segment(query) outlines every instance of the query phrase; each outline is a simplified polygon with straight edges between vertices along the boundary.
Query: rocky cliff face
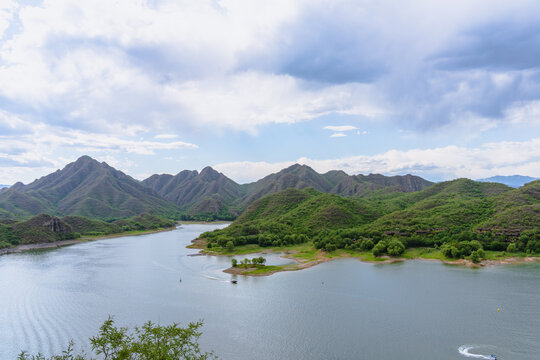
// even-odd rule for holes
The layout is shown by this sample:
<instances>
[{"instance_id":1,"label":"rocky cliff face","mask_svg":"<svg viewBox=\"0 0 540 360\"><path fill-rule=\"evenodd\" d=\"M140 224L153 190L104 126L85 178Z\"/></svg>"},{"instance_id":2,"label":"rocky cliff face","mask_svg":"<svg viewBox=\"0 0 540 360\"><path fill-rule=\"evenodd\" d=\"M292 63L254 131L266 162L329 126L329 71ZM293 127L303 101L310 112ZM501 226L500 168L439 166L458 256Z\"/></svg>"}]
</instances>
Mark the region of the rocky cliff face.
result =
<instances>
[{"instance_id":1,"label":"rocky cliff face","mask_svg":"<svg viewBox=\"0 0 540 360\"><path fill-rule=\"evenodd\" d=\"M155 191L164 198L192 214L203 213L228 214L235 217L239 213L232 205L245 194L243 187L210 167L206 167L201 172L185 170L174 176L165 174L163 175L154 175L142 182L143 185L147 186Z\"/></svg>"},{"instance_id":2,"label":"rocky cliff face","mask_svg":"<svg viewBox=\"0 0 540 360\"><path fill-rule=\"evenodd\" d=\"M63 222L59 218L45 214L41 214L31 219L27 222L27 226L32 226L45 228L48 231L58 234L64 235L72 232L71 227L67 224Z\"/></svg>"}]
</instances>

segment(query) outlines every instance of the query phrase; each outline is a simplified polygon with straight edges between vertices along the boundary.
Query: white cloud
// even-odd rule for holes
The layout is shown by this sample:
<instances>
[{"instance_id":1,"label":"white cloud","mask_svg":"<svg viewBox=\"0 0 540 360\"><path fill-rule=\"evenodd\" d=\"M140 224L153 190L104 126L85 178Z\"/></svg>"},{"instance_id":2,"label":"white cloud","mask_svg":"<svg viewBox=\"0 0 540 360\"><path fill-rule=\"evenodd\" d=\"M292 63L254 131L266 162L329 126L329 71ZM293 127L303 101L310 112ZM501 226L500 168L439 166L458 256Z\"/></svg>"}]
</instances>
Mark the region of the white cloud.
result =
<instances>
[{"instance_id":1,"label":"white cloud","mask_svg":"<svg viewBox=\"0 0 540 360\"><path fill-rule=\"evenodd\" d=\"M88 129L116 132L118 126L138 124L142 128L166 129L172 126L203 126L207 124L251 130L259 124L270 122L291 122L308 119L331 111L330 100L340 104L343 96L324 91L303 93L296 81L287 77L267 76L253 72L234 74L237 53L248 47L258 46L280 24L293 18L298 10L298 2L282 1L270 4L232 1L161 2L155 6L148 6L145 2L96 0L91 2L55 1L46 0L38 7L25 7L18 12L22 31L1 47L0 56L5 65L0 68L0 95L38 110L60 112L74 127L82 123Z\"/></svg>"},{"instance_id":2,"label":"white cloud","mask_svg":"<svg viewBox=\"0 0 540 360\"><path fill-rule=\"evenodd\" d=\"M3 0L0 4L0 39L2 39L4 33L8 28L10 24L13 20L13 18L15 11L18 6L16 2L12 0Z\"/></svg>"},{"instance_id":3,"label":"white cloud","mask_svg":"<svg viewBox=\"0 0 540 360\"><path fill-rule=\"evenodd\" d=\"M153 155L160 151L198 149L197 144L175 140L147 140L125 134L122 136L77 130L28 121L0 110L0 178L2 182L11 183L18 181L29 181L29 176L51 172L58 168L75 159L73 154L85 154L92 153L122 169L128 168L134 164L128 160L119 161L117 157L110 154L126 154ZM71 154L66 157L58 157L57 153L64 154Z\"/></svg>"},{"instance_id":4,"label":"white cloud","mask_svg":"<svg viewBox=\"0 0 540 360\"><path fill-rule=\"evenodd\" d=\"M89 2L45 1L40 7L24 7L19 13L22 31L0 48L0 59L6 64L0 68L0 95L29 107L41 114L52 111L59 115L49 119L94 131L117 132L127 126L135 126L139 129L163 130L178 127L205 127L210 125L254 132L258 125L269 123L291 123L310 119L333 112L339 112L372 116L382 111L371 103L367 87L353 84L339 86L309 87L300 80L287 75L277 75L254 70L237 70L237 58L247 49L257 48L285 22L294 20L302 1L269 4L231 1L223 1L216 5L215 1L185 2L165 2L155 7L146 6L144 2L98 0Z\"/></svg>"},{"instance_id":5,"label":"white cloud","mask_svg":"<svg viewBox=\"0 0 540 360\"><path fill-rule=\"evenodd\" d=\"M65 130L45 127L47 126L42 126L39 130L32 134L18 137L17 139L0 136L1 141L0 148L11 148L19 146L29 152L32 151L32 147L46 146L53 147L66 147L75 148L81 151L117 151L126 153L145 154L154 154L155 151L188 148L196 149L198 145L180 141L167 142L140 140L133 140L107 135L94 133L90 133L74 130ZM33 138L33 146L28 147L23 145L28 143Z\"/></svg>"},{"instance_id":6,"label":"white cloud","mask_svg":"<svg viewBox=\"0 0 540 360\"><path fill-rule=\"evenodd\" d=\"M329 136L332 138L344 137L348 136L344 133L335 133Z\"/></svg>"},{"instance_id":7,"label":"white cloud","mask_svg":"<svg viewBox=\"0 0 540 360\"><path fill-rule=\"evenodd\" d=\"M178 138L178 135L174 134L159 134L153 137L156 139L171 139Z\"/></svg>"},{"instance_id":8,"label":"white cloud","mask_svg":"<svg viewBox=\"0 0 540 360\"><path fill-rule=\"evenodd\" d=\"M540 101L539 100L533 101L524 102L516 104L508 109L506 113L506 117L511 121L515 123L536 124L540 124Z\"/></svg>"},{"instance_id":9,"label":"white cloud","mask_svg":"<svg viewBox=\"0 0 540 360\"><path fill-rule=\"evenodd\" d=\"M255 181L269 174L278 172L283 169L294 164L294 161L280 162L275 163L242 161L243 162L235 162L223 163L211 166L216 170L223 173L232 179L240 183L246 183Z\"/></svg>"},{"instance_id":10,"label":"white cloud","mask_svg":"<svg viewBox=\"0 0 540 360\"><path fill-rule=\"evenodd\" d=\"M486 72L484 77L460 72L455 78L427 72L425 60L434 53L444 50L443 45L457 40L471 26L512 14L517 18L534 12L533 1L440 1L435 4L423 1L406 2L407 17L400 11L388 11L397 5L373 1L353 2L345 0L335 1L280 0L271 2L229 0L171 1L95 0L91 1L45 0L38 6L20 5L11 0L3 0L0 6L0 34L17 18L17 29L0 46L0 95L44 117L70 126L114 133L127 126L160 131L174 127L218 127L255 132L260 125L270 123L289 123L311 119L335 112L373 117L395 116L402 120L404 112L411 123L426 121L437 124L437 115L448 114L454 120L471 108L479 108L475 102L463 103L464 99L481 96L486 89L482 85L486 80L500 91L506 91L521 74ZM347 80L348 71L363 61L381 63L381 77L362 85ZM288 48L315 31L329 37L325 30L336 32L329 35L344 36L342 42L332 41L333 47ZM282 59L292 59L294 67L312 59L321 59L332 69L306 68L292 70L282 64ZM346 78L337 83L324 83L327 70L335 71ZM363 34L372 40L365 44L353 40ZM351 59L338 51L351 49ZM316 49L336 50L318 54ZM450 107L437 110L440 102ZM419 74L427 81L416 81ZM465 104L462 109L450 104Z\"/></svg>"},{"instance_id":11,"label":"white cloud","mask_svg":"<svg viewBox=\"0 0 540 360\"><path fill-rule=\"evenodd\" d=\"M340 126L326 126L322 129L338 132L342 132L355 130L359 129L355 126L347 125L342 125Z\"/></svg>"},{"instance_id":12,"label":"white cloud","mask_svg":"<svg viewBox=\"0 0 540 360\"><path fill-rule=\"evenodd\" d=\"M395 120L406 130L444 128L472 129L475 135L493 127L500 121L540 124L538 71L509 66L509 70L490 64L476 68L437 68L432 58L438 53L443 59L477 33L489 39L489 27L478 30L478 26L497 24L502 19L509 22L493 29L505 32L510 43L521 34L518 30L531 28L528 38L535 39L539 2L527 0L459 0L388 2L339 0L335 1L279 0L268 2L245 0L76 1L72 0L44 0L36 7L9 0L0 0L0 152L4 157L0 175L16 180L23 163L30 167L63 165L50 149L139 154L152 154L161 150L192 149L197 146L172 135L188 128L193 134L211 137L213 131L233 130L257 133L266 124L304 121L335 113L369 118L374 127L381 121ZM345 163L329 159L331 164L351 165L353 169L371 168L378 171L395 171L433 167L448 175L465 171L449 163L464 149L460 159L466 162L486 149L457 147L451 150L421 150L418 156L427 158L431 151L449 159L433 159L437 166L410 157L407 152L386 153L378 157L353 157ZM359 128L351 125L329 125L324 127L337 137L360 132ZM381 63L377 76L363 82L355 71L369 69L371 62ZM256 174L275 165L263 163L252 171ZM518 48L534 52L537 47L517 44ZM393 157L399 157L408 165L398 166ZM138 140L146 132L155 138ZM507 169L519 169L520 159ZM461 53L452 53L458 61Z\"/></svg>"},{"instance_id":13,"label":"white cloud","mask_svg":"<svg viewBox=\"0 0 540 360\"><path fill-rule=\"evenodd\" d=\"M474 179L483 178L498 175L510 175L519 174L540 177L540 137L532 140L523 142L509 142L487 143L481 146L472 148L455 146L427 149L416 149L405 151L393 150L371 156L362 155L335 159L319 160L306 157L300 158L295 161L274 163L262 162L233 162L215 165L217 169L233 179L244 182L255 181L271 173L296 163L307 165L322 173L332 170L342 170L350 174L356 174L381 173L387 175L402 175L410 173L425 177L429 179L446 180L462 177Z\"/></svg>"}]
</instances>

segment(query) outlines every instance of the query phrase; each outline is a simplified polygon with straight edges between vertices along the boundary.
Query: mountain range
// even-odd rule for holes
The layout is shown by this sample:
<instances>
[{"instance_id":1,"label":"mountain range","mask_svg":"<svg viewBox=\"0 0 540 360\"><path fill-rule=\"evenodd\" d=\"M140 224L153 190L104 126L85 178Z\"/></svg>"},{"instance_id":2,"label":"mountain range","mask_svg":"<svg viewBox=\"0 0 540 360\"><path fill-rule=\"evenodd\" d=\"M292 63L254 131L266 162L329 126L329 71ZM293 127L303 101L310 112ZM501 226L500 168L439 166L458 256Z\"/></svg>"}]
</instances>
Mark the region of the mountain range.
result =
<instances>
[{"instance_id":1,"label":"mountain range","mask_svg":"<svg viewBox=\"0 0 540 360\"><path fill-rule=\"evenodd\" d=\"M434 184L420 177L411 175L395 176L386 176L378 174L360 175L349 175L342 171L332 171L322 174L305 165L296 164L251 183L239 184L209 166L200 171L184 170L175 175L165 174L155 174L142 181L138 181L103 162L99 162L87 156L83 156L62 169L25 185L20 182L0 190L0 218L26 219L41 213L57 216L83 216L88 218L111 221L147 213L172 219L212 220L217 219L234 220L256 201L268 195L278 193L286 189L300 189L312 188L319 192L353 198L362 198L368 203L382 199L387 209L404 210L407 204L421 204L410 207L409 210L439 208L442 200L451 197L445 188L451 184L461 196L466 196L473 189L478 192L505 192L511 188L495 183L482 183L464 179ZM499 180L526 181L534 178L516 176L512 177L497 177L483 180ZM466 213L466 207L457 212ZM430 202L437 205L425 205Z\"/></svg>"},{"instance_id":2,"label":"mountain range","mask_svg":"<svg viewBox=\"0 0 540 360\"><path fill-rule=\"evenodd\" d=\"M55 172L26 185L19 182L8 188L0 191L0 218L24 219L40 213L58 216L74 215L83 216L93 219L112 220L147 213L172 218L195 219L234 219L253 202L260 198L289 188L302 189L310 187L322 192L353 197L362 197L375 192L381 193L410 192L419 191L433 184L428 181L416 176L409 175L389 177L377 174L363 175L349 175L341 171L331 171L324 174L319 174L308 166L296 164L249 184L239 184L208 166L200 172L185 170L175 175L164 174L154 175L140 182L100 161L84 156Z\"/></svg>"},{"instance_id":3,"label":"mountain range","mask_svg":"<svg viewBox=\"0 0 540 360\"><path fill-rule=\"evenodd\" d=\"M255 182L241 185L209 167L204 168L201 172L184 170L176 175L154 175L142 182L146 186L154 190L163 197L179 206L183 212L189 215L206 214L216 214L223 219L234 219L253 202L262 197L290 188L300 189L313 188L322 192L346 196L361 197L376 190L384 192L411 192L421 190L433 184L419 177L410 175L387 177L379 174L361 175L349 175L342 171L331 171L324 174L319 174L311 168L305 165L295 164L274 174L269 175Z\"/></svg>"},{"instance_id":4,"label":"mountain range","mask_svg":"<svg viewBox=\"0 0 540 360\"><path fill-rule=\"evenodd\" d=\"M41 213L60 216L69 215L77 215L92 218L109 220L133 216L143 213L148 213L168 217L174 217L178 212L177 207L164 199L151 189L144 186L138 181L106 164L105 162L101 163L87 156L83 156L76 161L67 165L62 169L36 180L28 185L17 183L0 193L0 217L26 218Z\"/></svg>"}]
</instances>

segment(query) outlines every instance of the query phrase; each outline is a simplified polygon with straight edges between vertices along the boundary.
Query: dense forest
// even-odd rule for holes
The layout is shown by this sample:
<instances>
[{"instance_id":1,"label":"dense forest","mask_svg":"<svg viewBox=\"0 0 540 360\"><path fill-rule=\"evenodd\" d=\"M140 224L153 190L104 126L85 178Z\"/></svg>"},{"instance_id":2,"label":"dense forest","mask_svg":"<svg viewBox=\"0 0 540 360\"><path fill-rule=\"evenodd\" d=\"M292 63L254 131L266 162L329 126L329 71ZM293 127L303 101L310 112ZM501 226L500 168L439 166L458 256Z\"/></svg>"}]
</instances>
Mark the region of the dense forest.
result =
<instances>
[{"instance_id":1,"label":"dense forest","mask_svg":"<svg viewBox=\"0 0 540 360\"><path fill-rule=\"evenodd\" d=\"M202 234L209 248L230 248L254 243L262 247L276 247L311 242L315 248L331 251L338 249L372 251L375 256L387 255L400 256L406 248L423 247L437 248L448 258L459 258L468 257L474 261L482 260L486 250L503 251L514 253L520 252L532 254L540 253L540 232L537 226L540 222L540 181L530 183L516 190L498 183L482 183L464 179L435 184L421 191L409 193L391 193L375 192L362 198L345 197L319 192L313 189L288 189L276 194L267 196L255 202L230 227Z\"/></svg>"}]
</instances>

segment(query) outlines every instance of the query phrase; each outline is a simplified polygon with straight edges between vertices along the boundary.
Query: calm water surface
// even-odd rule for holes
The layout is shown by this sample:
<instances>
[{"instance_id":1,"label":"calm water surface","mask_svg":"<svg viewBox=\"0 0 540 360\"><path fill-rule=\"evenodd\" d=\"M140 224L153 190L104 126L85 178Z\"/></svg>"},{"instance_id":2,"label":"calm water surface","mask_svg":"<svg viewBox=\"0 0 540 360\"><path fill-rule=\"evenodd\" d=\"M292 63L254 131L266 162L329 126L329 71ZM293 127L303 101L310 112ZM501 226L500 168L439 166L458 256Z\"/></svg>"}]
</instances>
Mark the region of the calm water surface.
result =
<instances>
[{"instance_id":1,"label":"calm water surface","mask_svg":"<svg viewBox=\"0 0 540 360\"><path fill-rule=\"evenodd\" d=\"M186 225L176 231L98 241L45 252L6 255L0 257L0 359L13 359L21 349L48 354L62 350L71 338L78 344L87 344L87 338L96 334L99 327L109 314L114 314L118 324L125 326L139 325L149 320L163 324L204 320L202 347L207 350L213 349L223 359L464 359L475 354L497 354L499 359L540 359L540 264L517 266L499 266L476 270L424 261L411 261L399 264L383 265L366 264L352 259L334 261L301 271L275 274L269 277L247 278L239 277L237 286L230 283L231 276L221 271L230 265L230 257L189 256L197 251L184 248L197 235L218 225ZM269 264L281 264L290 261L276 256L266 256Z\"/></svg>"}]
</instances>

